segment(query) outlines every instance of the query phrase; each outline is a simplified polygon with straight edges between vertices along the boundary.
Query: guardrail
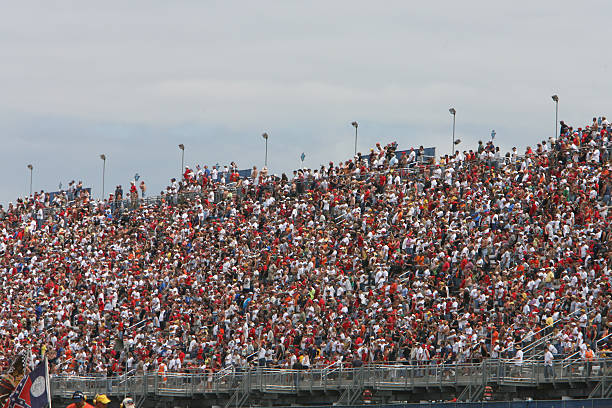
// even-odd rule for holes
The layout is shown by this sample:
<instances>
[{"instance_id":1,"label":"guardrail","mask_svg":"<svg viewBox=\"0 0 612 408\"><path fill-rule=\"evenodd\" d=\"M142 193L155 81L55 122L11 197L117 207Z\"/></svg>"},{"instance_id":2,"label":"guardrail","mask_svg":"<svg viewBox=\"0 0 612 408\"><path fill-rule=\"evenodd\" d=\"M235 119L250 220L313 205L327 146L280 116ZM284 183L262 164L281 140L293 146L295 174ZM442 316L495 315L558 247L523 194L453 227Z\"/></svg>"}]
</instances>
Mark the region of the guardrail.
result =
<instances>
[{"instance_id":1,"label":"guardrail","mask_svg":"<svg viewBox=\"0 0 612 408\"><path fill-rule=\"evenodd\" d=\"M235 368L215 373L144 373L125 378L121 377L53 375L51 379L51 389L54 397L70 398L76 389L90 395L105 393L109 395L123 395L127 386L130 395L146 395L191 397L196 394L217 393L232 394L238 390L243 392L286 393L325 391L335 390L341 392L354 385L355 375L360 374L360 385L365 388L380 390L410 390L418 387L443 386L467 386L477 384L493 384L523 386L532 386L545 383L574 383L582 381L612 381L612 359L601 359L590 362L578 360L564 364L556 362L551 369L546 368L541 360L521 363L513 360L487 360L478 364L402 365L368 365L358 368L343 368L339 366L320 369L297 370L262 368L241 369Z\"/></svg>"}]
</instances>

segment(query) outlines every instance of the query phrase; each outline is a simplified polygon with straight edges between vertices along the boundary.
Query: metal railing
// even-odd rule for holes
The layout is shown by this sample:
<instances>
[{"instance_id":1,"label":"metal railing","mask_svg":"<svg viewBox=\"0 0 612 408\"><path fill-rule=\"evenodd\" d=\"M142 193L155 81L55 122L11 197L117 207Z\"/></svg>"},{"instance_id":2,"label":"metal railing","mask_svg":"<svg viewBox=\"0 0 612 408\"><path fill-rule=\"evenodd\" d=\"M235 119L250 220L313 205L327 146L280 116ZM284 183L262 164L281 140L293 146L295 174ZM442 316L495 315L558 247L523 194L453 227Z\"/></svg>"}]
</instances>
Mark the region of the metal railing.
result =
<instances>
[{"instance_id":1,"label":"metal railing","mask_svg":"<svg viewBox=\"0 0 612 408\"><path fill-rule=\"evenodd\" d=\"M577 356L581 354L581 350L578 350L573 353L564 359L562 362L563 363L568 365L572 363L572 361L573 361L579 357ZM612 336L612 333L611 333L596 341L595 344L596 348L599 344L599 343L607 339Z\"/></svg>"},{"instance_id":2,"label":"metal railing","mask_svg":"<svg viewBox=\"0 0 612 408\"><path fill-rule=\"evenodd\" d=\"M612 359L600 359L589 362L582 360L574 360L566 363L556 362L548 369L542 361L520 362L500 359L486 361L476 364L464 364L382 365L372 364L357 368L344 368L337 366L327 368L302 370L259 368L226 370L213 373L142 373L130 377L80 376L56 375L51 378L53 397L69 398L76 389L89 395L102 394L122 396L127 383L129 394L167 396L191 396L195 394L218 393L232 394L236 392L288 393L336 390L340 393L353 386L357 377L362 387L379 390L410 390L416 387L443 386L465 386L477 384L491 384L529 386L545 383L553 383L612 380Z\"/></svg>"}]
</instances>

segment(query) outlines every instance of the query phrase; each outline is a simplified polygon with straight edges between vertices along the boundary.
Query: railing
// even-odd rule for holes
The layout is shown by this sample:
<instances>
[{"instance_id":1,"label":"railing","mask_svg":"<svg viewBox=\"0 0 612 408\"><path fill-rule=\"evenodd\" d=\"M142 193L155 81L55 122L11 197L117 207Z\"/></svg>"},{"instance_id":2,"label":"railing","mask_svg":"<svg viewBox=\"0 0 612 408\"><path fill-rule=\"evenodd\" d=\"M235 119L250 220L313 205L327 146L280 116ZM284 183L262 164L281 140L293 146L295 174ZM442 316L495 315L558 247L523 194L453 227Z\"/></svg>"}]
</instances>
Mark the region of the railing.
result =
<instances>
[{"instance_id":1,"label":"railing","mask_svg":"<svg viewBox=\"0 0 612 408\"><path fill-rule=\"evenodd\" d=\"M523 351L526 355L531 354L525 360L538 360L542 358L545 352L546 348L537 350L540 346L544 345L553 339L555 334L553 330L555 326L558 322L567 322L571 316L576 314L582 310L577 308L575 311L553 322L552 326L547 326L533 334L532 336L536 336L543 331L550 330L550 332L544 336L535 340L524 348ZM577 355L575 354L567 358L571 360ZM594 312L592 309L591 311L587 312L587 316Z\"/></svg>"},{"instance_id":2,"label":"railing","mask_svg":"<svg viewBox=\"0 0 612 408\"><path fill-rule=\"evenodd\" d=\"M357 377L362 387L380 390L410 390L416 387L443 386L465 386L477 384L504 384L520 386L531 386L544 383L566 383L584 381L612 381L612 359L599 359L594 361L574 360L565 364L556 361L552 368L546 368L542 361L520 362L512 360L487 360L478 364L406 365L368 365L358 368L342 368L337 366L320 369L298 370L262 368L238 369L213 373L168 373L164 375L153 373L139 374L126 379L131 394L142 394L165 396L191 396L195 394L218 393L232 394L239 390L243 392L259 391L265 393L295 393L299 391L324 391L335 390L340 393L353 386ZM122 377L91 376L86 377L55 375L51 379L53 397L69 398L76 389L90 395L101 393L123 396L125 384L120 384Z\"/></svg>"},{"instance_id":3,"label":"railing","mask_svg":"<svg viewBox=\"0 0 612 408\"><path fill-rule=\"evenodd\" d=\"M528 339L532 338L536 336L542 332L548 329L552 330L553 327L559 322L567 322L571 316L577 313L581 309L578 309L568 315L565 315L554 321L551 326L547 326L541 329L534 333L523 336L520 340L521 343ZM534 341L525 347L524 352L527 352L527 348L529 348L535 343L539 342L542 339L535 339ZM502 353L506 352L513 347L507 347L500 351Z\"/></svg>"},{"instance_id":4,"label":"railing","mask_svg":"<svg viewBox=\"0 0 612 408\"><path fill-rule=\"evenodd\" d=\"M562 363L569 365L574 361L581 352L582 351L578 350L564 359ZM595 345L598 346L600 342L607 339L612 336L612 333L609 334L600 339L595 342Z\"/></svg>"}]
</instances>

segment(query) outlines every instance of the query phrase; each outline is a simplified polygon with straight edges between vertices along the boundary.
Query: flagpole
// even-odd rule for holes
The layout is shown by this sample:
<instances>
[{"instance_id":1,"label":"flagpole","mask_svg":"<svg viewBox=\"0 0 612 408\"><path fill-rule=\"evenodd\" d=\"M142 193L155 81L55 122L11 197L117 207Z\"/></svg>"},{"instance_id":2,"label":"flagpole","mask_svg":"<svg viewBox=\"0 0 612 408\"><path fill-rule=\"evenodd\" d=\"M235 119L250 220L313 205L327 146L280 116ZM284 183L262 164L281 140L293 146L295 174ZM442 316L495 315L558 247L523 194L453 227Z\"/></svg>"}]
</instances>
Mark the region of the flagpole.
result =
<instances>
[{"instance_id":1,"label":"flagpole","mask_svg":"<svg viewBox=\"0 0 612 408\"><path fill-rule=\"evenodd\" d=\"M52 408L52 400L50 384L50 378L49 373L48 360L45 352L44 360L45 366L45 370L46 386L47 390L48 408Z\"/></svg>"}]
</instances>

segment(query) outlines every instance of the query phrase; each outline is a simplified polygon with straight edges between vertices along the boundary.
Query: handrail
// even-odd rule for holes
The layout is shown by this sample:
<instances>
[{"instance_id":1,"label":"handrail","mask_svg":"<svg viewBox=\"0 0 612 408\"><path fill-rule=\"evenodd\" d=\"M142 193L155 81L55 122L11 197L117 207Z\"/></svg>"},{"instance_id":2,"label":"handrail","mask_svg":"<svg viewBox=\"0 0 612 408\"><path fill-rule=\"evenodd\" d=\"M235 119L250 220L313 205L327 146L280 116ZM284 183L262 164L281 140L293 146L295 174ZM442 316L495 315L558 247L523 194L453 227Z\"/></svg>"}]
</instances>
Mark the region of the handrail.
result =
<instances>
[{"instance_id":1,"label":"handrail","mask_svg":"<svg viewBox=\"0 0 612 408\"><path fill-rule=\"evenodd\" d=\"M322 369L327 370L329 369L335 365L341 362L339 361L341 360L337 360L335 361Z\"/></svg>"},{"instance_id":2,"label":"handrail","mask_svg":"<svg viewBox=\"0 0 612 408\"><path fill-rule=\"evenodd\" d=\"M596 345L597 345L602 341L606 339L611 336L612 336L612 332L602 338L596 341Z\"/></svg>"},{"instance_id":3,"label":"handrail","mask_svg":"<svg viewBox=\"0 0 612 408\"><path fill-rule=\"evenodd\" d=\"M324 368L324 376L326 377L330 374L331 374L335 372L342 371L343 368L341 360L336 360L336 361L328 366L329 367ZM332 367L337 364L339 364L338 367L331 370L329 369Z\"/></svg>"},{"instance_id":4,"label":"handrail","mask_svg":"<svg viewBox=\"0 0 612 408\"><path fill-rule=\"evenodd\" d=\"M562 363L564 363L568 360L576 360L572 358L580 353L580 350L579 350L562 360ZM564 368L569 367L567 366L571 365L571 362L565 365L564 364Z\"/></svg>"},{"instance_id":5,"label":"handrail","mask_svg":"<svg viewBox=\"0 0 612 408\"><path fill-rule=\"evenodd\" d=\"M124 383L128 380L128 376L132 373L136 372L137 370L135 369L133 369L120 376L123 377L123 380L120 381L119 384L123 384Z\"/></svg>"},{"instance_id":6,"label":"handrail","mask_svg":"<svg viewBox=\"0 0 612 408\"><path fill-rule=\"evenodd\" d=\"M552 336L553 338L553 333L549 333L530 344L523 349L523 352L526 353L530 352L536 349L536 348L549 341ZM531 361L532 360L536 357L539 352L531 356L526 359L527 360Z\"/></svg>"},{"instance_id":7,"label":"handrail","mask_svg":"<svg viewBox=\"0 0 612 408\"><path fill-rule=\"evenodd\" d=\"M387 370L404 369L418 369L422 370L431 367L444 366L461 368L466 367L478 368L483 366L482 362L476 363L444 363L432 365L404 364L380 364L374 363L365 365L360 367L346 367L342 369L348 372L361 370L366 367L372 370L378 370L382 371ZM82 380L87 381L96 380L117 379L124 376L107 377L103 375L99 376L85 376L61 374L50 374L51 380ZM279 368L263 368L257 370L272 373L285 372L323 372L328 368L324 367L322 368L314 368L298 370L299 369ZM208 373L165 372L163 376L171 376L189 378L196 376L206 377ZM490 359L484 360L490 364L499 363L516 363L516 360L512 358L501 358L497 359ZM612 358L596 358L592 361L605 361L612 362ZM545 360L538 360L531 363L534 364L543 364ZM162 375L156 372L147 373L148 376ZM573 359L573 362L583 362L583 359ZM133 377L144 377L144 374L139 374ZM244 372L257 369L253 367L246 370ZM216 373L221 374L225 369Z\"/></svg>"},{"instance_id":8,"label":"handrail","mask_svg":"<svg viewBox=\"0 0 612 408\"><path fill-rule=\"evenodd\" d=\"M353 387L365 387L373 390L390 390L394 392L403 392L419 388L426 388L435 384L452 387L470 387L470 395L488 385L497 386L534 387L539 384L565 384L608 381L610 374L607 368L612 366L612 359L599 359L589 362L579 359L572 362L573 368L566 370L559 363L552 366L552 376L544 369L542 361L528 363L512 359L489 359L479 363L420 365L404 364L400 365L368 364L358 368L349 367L333 376L329 375L329 366L338 365L339 360L326 367L300 370L258 367L234 372L230 378L210 376L210 372L189 374L176 372L163 374L153 373L150 379L145 375L136 376L128 391L132 395L172 397L188 397L214 395L220 402L236 400L236 395L243 399L255 392L264 398L261 394L286 394L297 396L303 391L314 393L338 392L338 396L348 392L351 397L359 395L359 390L356 395ZM69 398L76 388L88 394L104 393L111 397L123 394L122 388L102 377L92 382L89 377L69 376L51 376L53 398ZM243 406L241 402L235 406Z\"/></svg>"},{"instance_id":9,"label":"handrail","mask_svg":"<svg viewBox=\"0 0 612 408\"><path fill-rule=\"evenodd\" d=\"M547 326L528 336L524 336L524 337L520 339L520 342L524 341L526 338L535 336L536 335L542 331L547 329L550 327L554 327L555 324L564 319L568 318L580 310L581 309L576 309L575 311L558 319L555 322L554 320L552 326ZM499 352L502 353L509 350L511 348L509 347L505 348ZM589 313L591 312L586 312ZM526 346L527 347L530 345Z\"/></svg>"},{"instance_id":10,"label":"handrail","mask_svg":"<svg viewBox=\"0 0 612 408\"><path fill-rule=\"evenodd\" d=\"M582 351L578 350L566 358L562 361L564 363L568 360L577 355ZM596 345L600 343L599 342L611 336L612 336L612 332L604 337L596 341ZM564 366L564 368L565 368L571 364L571 362Z\"/></svg>"}]
</instances>

